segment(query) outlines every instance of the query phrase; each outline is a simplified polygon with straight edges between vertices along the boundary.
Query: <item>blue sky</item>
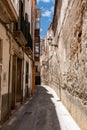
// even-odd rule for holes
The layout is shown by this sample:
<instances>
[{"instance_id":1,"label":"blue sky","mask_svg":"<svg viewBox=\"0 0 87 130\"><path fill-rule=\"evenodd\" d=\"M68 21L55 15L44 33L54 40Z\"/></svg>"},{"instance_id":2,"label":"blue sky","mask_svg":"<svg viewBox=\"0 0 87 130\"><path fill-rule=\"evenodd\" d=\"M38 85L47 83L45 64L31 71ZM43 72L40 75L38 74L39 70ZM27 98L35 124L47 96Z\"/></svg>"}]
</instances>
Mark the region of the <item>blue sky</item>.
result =
<instances>
[{"instance_id":1,"label":"blue sky","mask_svg":"<svg viewBox=\"0 0 87 130\"><path fill-rule=\"evenodd\" d=\"M44 38L46 34L47 30L49 26L52 21L53 16L54 6L55 0L37 0L37 8L38 6L41 10L41 19L40 26L41 24L40 29L40 34L41 38Z\"/></svg>"}]
</instances>

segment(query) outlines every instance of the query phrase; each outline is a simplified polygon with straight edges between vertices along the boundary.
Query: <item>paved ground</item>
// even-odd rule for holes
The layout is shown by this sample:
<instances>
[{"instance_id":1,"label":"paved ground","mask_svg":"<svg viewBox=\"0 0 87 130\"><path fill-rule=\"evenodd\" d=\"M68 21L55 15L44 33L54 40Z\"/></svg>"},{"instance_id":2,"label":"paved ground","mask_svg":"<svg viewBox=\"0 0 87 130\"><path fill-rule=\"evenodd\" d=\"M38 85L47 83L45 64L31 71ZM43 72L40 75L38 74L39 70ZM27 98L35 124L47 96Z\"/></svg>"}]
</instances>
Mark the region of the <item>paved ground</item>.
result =
<instances>
[{"instance_id":1,"label":"paved ground","mask_svg":"<svg viewBox=\"0 0 87 130\"><path fill-rule=\"evenodd\" d=\"M23 106L16 112L13 115L9 121L2 129L3 130L80 130L80 129L74 121L66 109L63 105L62 103L56 95L54 91L50 88L47 86L43 86L45 87L38 86L37 89L38 89L37 93L32 100L28 102Z\"/></svg>"}]
</instances>

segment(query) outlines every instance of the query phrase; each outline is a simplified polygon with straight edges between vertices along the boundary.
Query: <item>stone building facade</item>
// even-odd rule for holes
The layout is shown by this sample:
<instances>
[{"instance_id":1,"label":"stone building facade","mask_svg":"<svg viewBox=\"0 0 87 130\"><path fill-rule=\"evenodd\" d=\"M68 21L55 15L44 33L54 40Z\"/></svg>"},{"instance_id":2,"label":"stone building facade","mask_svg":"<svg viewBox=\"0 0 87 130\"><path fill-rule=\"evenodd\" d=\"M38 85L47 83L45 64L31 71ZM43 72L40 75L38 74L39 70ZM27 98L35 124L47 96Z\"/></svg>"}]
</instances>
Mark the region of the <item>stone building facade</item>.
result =
<instances>
[{"instance_id":1,"label":"stone building facade","mask_svg":"<svg viewBox=\"0 0 87 130\"><path fill-rule=\"evenodd\" d=\"M34 61L34 50L35 36L35 31L36 17L35 13L36 11L36 7L37 1L35 0L31 0L31 6L32 4L31 11L31 15L32 13L31 18L31 35L33 40L32 41L32 49L33 55L32 53L33 57L33 61ZM35 62L32 63L32 74L33 72L32 77L32 92L31 90L32 94L36 92L35 83Z\"/></svg>"},{"instance_id":2,"label":"stone building facade","mask_svg":"<svg viewBox=\"0 0 87 130\"><path fill-rule=\"evenodd\" d=\"M34 64L33 51L34 35L33 35L31 30L33 29L33 33L35 29L35 25L32 29L32 9L34 11L33 14L34 22L35 20L35 16L36 0L26 0L2 0L4 1L0 1L0 123L1 123L7 119L11 113L11 110L16 109L19 105L33 94L32 89L35 89L34 82ZM31 3L33 2L34 4Z\"/></svg>"},{"instance_id":3,"label":"stone building facade","mask_svg":"<svg viewBox=\"0 0 87 130\"><path fill-rule=\"evenodd\" d=\"M36 10L36 18L35 31L35 38L34 49L34 53L35 67L35 83L36 85L40 85L40 22L41 14L41 10L42 9L38 8Z\"/></svg>"},{"instance_id":4,"label":"stone building facade","mask_svg":"<svg viewBox=\"0 0 87 130\"><path fill-rule=\"evenodd\" d=\"M87 28L87 1L85 0L56 0L55 3L54 15L52 25L48 30L48 32L49 36L46 36L47 42L46 42L49 49L49 55L48 69L49 73L48 75L49 81L49 85L53 87L74 118L75 119L82 130L86 130L87 128L86 121L87 123ZM48 43L48 39L50 35L50 30L52 30L54 35L52 39L52 43L50 44L54 44L54 46L50 46ZM50 48L52 49L51 51Z\"/></svg>"}]
</instances>

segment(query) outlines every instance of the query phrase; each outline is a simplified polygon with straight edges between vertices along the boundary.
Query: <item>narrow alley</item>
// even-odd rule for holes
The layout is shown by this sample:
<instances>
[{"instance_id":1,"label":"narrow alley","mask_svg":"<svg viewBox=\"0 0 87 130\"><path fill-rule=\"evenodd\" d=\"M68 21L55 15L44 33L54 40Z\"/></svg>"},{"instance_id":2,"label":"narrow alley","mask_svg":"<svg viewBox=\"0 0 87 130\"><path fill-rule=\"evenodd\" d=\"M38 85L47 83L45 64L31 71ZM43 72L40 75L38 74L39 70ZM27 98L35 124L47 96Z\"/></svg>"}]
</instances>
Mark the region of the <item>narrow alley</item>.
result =
<instances>
[{"instance_id":1,"label":"narrow alley","mask_svg":"<svg viewBox=\"0 0 87 130\"><path fill-rule=\"evenodd\" d=\"M49 130L87 130L87 0L0 0L0 130Z\"/></svg>"},{"instance_id":2,"label":"narrow alley","mask_svg":"<svg viewBox=\"0 0 87 130\"><path fill-rule=\"evenodd\" d=\"M55 93L50 87L46 86L37 86L37 92L35 96L30 100L32 101L27 101L19 110L15 112L8 122L3 126L2 130L50 130L80 130L80 129L70 115L66 109L63 105L62 103Z\"/></svg>"}]
</instances>

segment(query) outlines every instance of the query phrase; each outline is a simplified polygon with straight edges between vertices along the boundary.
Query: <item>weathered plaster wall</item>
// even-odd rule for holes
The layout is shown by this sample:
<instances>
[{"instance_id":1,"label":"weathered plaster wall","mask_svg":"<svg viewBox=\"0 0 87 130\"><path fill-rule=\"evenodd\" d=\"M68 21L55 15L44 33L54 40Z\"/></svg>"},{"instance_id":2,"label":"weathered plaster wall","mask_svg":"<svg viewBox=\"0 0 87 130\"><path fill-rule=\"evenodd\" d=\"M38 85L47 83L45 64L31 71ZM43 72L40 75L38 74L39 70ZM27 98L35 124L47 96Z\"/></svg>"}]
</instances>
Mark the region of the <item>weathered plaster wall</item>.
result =
<instances>
[{"instance_id":1,"label":"weathered plaster wall","mask_svg":"<svg viewBox=\"0 0 87 130\"><path fill-rule=\"evenodd\" d=\"M8 78L9 74L9 38L8 37L5 29L2 25L1 23L0 26L0 38L2 42L2 61L1 65L2 69L1 78L1 84L0 99L0 121L2 119L3 121L4 117L8 114L8 80L9 76Z\"/></svg>"},{"instance_id":2,"label":"weathered plaster wall","mask_svg":"<svg viewBox=\"0 0 87 130\"><path fill-rule=\"evenodd\" d=\"M73 1L73 3L71 7L67 10L67 14L64 21L59 37L59 45L58 52L57 52L59 57L61 74L62 78L62 86L63 88L68 90L72 95L77 96L82 100L84 104L86 104L87 98L87 86L86 88L87 82L87 74L86 76L87 71L87 67L86 62L87 58L87 52L86 48L87 40L86 42L87 33L86 35L87 31L85 29L87 26L87 22L86 24L87 18L86 12L84 12L83 8L85 8L81 0L76 0L78 1ZM85 6L87 6L86 3Z\"/></svg>"},{"instance_id":3,"label":"weathered plaster wall","mask_svg":"<svg viewBox=\"0 0 87 130\"><path fill-rule=\"evenodd\" d=\"M63 20L62 26L61 27L58 23L58 27L59 27L57 30L56 37L60 36L59 37L59 43L58 41L59 47L57 51L56 50L56 55L53 56L53 61L55 65L58 69L55 69L53 66L54 73L53 71L54 76L53 77L55 82L55 78L59 83L60 81L60 86L65 90L63 96L64 103L65 103L72 114L76 119L78 123L81 127L82 129L86 130L87 113L86 109L87 103L87 63L87 30L86 32L87 24L87 3L82 3L85 1L79 0L71 0L71 1L68 6ZM83 118L85 119L81 120L81 115L82 117L81 111L83 114L83 109L84 111ZM79 99L82 104L82 105L78 103L77 104L74 102L79 102ZM79 111L73 112L73 108L74 109ZM58 59L59 59L59 67L58 65L58 61L55 60ZM60 14L60 18L59 21L62 21L60 20L62 16ZM76 115L78 116L78 120L76 116ZM74 104L75 105L70 105L70 104ZM65 101L66 99L67 101L66 103ZM60 28L62 29L59 30L59 29ZM57 72L56 70L57 70L59 71ZM77 115L76 113L77 113L79 114ZM57 54L57 58L56 56ZM59 81L58 80L59 78ZM65 100L64 99L65 97Z\"/></svg>"}]
</instances>

